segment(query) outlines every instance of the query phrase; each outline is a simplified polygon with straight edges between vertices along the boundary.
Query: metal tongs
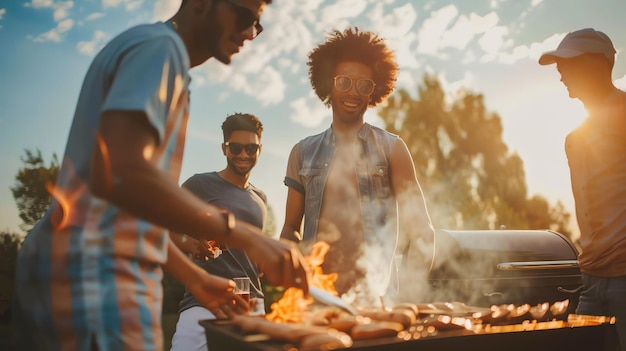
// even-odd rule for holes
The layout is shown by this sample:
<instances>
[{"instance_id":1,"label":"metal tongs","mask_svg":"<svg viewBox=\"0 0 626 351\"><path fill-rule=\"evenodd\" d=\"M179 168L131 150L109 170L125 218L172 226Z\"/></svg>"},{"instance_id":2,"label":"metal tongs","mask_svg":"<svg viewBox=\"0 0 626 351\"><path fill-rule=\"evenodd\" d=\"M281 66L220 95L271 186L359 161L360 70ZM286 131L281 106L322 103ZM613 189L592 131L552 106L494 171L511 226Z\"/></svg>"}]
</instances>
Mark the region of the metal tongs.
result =
<instances>
[{"instance_id":1,"label":"metal tongs","mask_svg":"<svg viewBox=\"0 0 626 351\"><path fill-rule=\"evenodd\" d=\"M358 312L351 306L342 299L330 293L318 288L314 287L309 287L309 294L317 301L323 304L331 306L337 307L348 312L353 315L358 315Z\"/></svg>"}]
</instances>

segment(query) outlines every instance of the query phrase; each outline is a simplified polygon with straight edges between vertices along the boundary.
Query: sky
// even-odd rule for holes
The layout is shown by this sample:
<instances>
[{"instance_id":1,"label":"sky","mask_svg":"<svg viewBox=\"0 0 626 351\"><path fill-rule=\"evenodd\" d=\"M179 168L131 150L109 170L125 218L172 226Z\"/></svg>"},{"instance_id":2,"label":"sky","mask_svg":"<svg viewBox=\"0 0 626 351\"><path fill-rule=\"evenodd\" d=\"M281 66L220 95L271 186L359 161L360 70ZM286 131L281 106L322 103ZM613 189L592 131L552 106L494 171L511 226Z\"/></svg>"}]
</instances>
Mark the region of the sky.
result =
<instances>
[{"instance_id":1,"label":"sky","mask_svg":"<svg viewBox=\"0 0 626 351\"><path fill-rule=\"evenodd\" d=\"M254 113L264 124L262 153L250 179L253 184L265 191L275 216L278 230L282 227L287 189L283 182L289 152L294 144L306 136L319 133L331 125L331 112L315 97L310 86L306 64L308 52L324 40L330 31L354 26L378 33L396 53L400 68L397 89L404 89L415 97L425 74L437 76L449 97L454 98L461 88L483 95L487 111L499 114L503 124L503 137L511 152L516 152L523 159L529 195L542 195L553 205L560 200L574 216L573 200L563 143L566 135L584 120L586 113L581 102L569 98L554 65L541 66L536 62L542 52L554 49L567 32L588 27L603 31L612 39L617 52L613 78L618 87L626 90L626 59L621 54L626 48L626 34L622 23L626 8L625 0L467 0L449 1L429 0L274 0L261 17L265 31L253 42L248 42L228 67L212 59L192 70L191 105L184 162L179 183L196 173L223 169L226 161L219 148L222 141L221 124L226 116L235 112ZM23 164L24 150L40 149L47 164L55 153L62 158L80 86L91 60L106 43L122 31L138 24L166 20L178 10L180 0L90 0L72 1L44 0L0 0L0 231L20 232L18 212L10 188L15 185L15 176ZM366 122L382 125L375 108L366 113Z\"/></svg>"}]
</instances>

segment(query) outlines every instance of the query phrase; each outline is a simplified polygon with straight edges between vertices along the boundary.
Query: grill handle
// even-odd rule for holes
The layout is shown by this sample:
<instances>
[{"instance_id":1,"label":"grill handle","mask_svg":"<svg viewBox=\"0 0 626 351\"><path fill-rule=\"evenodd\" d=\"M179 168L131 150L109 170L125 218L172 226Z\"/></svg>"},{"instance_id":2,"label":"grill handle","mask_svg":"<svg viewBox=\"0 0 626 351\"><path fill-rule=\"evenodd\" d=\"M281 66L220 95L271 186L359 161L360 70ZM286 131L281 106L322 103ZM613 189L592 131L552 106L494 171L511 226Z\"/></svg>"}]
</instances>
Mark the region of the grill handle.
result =
<instances>
[{"instance_id":1,"label":"grill handle","mask_svg":"<svg viewBox=\"0 0 626 351\"><path fill-rule=\"evenodd\" d=\"M578 260L557 260L555 261L536 261L514 262L505 262L497 264L496 267L498 270L509 271L538 270L545 269L558 269L575 268L579 268Z\"/></svg>"},{"instance_id":2,"label":"grill handle","mask_svg":"<svg viewBox=\"0 0 626 351\"><path fill-rule=\"evenodd\" d=\"M560 286L556 289L560 292L571 294L577 294L583 289L583 285L580 285L580 286L574 289L566 289Z\"/></svg>"}]
</instances>

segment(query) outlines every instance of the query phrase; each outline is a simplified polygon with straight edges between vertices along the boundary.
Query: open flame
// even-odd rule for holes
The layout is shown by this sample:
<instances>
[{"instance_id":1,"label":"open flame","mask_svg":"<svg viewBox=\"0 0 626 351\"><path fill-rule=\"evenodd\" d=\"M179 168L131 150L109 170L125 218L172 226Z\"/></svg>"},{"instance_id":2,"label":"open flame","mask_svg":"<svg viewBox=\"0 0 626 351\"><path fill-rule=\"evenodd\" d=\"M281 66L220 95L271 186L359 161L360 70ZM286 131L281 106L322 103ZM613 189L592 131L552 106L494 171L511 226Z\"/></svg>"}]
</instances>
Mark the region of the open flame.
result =
<instances>
[{"instance_id":1,"label":"open flame","mask_svg":"<svg viewBox=\"0 0 626 351\"><path fill-rule=\"evenodd\" d=\"M83 221L82 214L76 210L78 204L83 201L88 194L87 184L77 175L70 158L65 158L60 172L65 172L67 175L60 174L59 176L69 180L60 185L56 185L51 183L46 183L46 188L57 203L52 209L51 218L51 223L55 230L60 230Z\"/></svg>"},{"instance_id":2,"label":"open flame","mask_svg":"<svg viewBox=\"0 0 626 351\"><path fill-rule=\"evenodd\" d=\"M302 290L294 287L287 289L284 293L282 298L271 305L272 312L266 315L265 318L274 322L287 323L299 323L303 313L313 301L311 297L305 298ZM333 283L337 280L337 273L324 274L321 267L324 261L325 256L330 249L330 245L322 240L313 245L310 256L304 256L312 272L310 281L310 285L335 295L338 294Z\"/></svg>"}]
</instances>

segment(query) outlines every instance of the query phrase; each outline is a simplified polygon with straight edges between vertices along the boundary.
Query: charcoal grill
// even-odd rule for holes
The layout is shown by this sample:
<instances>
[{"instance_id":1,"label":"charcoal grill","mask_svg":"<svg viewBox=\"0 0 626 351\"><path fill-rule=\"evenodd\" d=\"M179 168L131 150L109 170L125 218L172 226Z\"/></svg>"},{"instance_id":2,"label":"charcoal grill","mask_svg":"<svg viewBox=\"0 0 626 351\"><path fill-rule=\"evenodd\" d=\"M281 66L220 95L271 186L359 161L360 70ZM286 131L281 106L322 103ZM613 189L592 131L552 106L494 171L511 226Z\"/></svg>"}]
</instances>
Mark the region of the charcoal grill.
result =
<instances>
[{"instance_id":1,"label":"charcoal grill","mask_svg":"<svg viewBox=\"0 0 626 351\"><path fill-rule=\"evenodd\" d=\"M582 283L581 273L577 261L578 252L572 242L566 237L556 232L547 230L437 230L434 263L429 275L431 289L428 301L461 301L469 305L486 307L502 304L537 304L545 302L552 303L569 299L569 308L567 313L574 313Z\"/></svg>"}]
</instances>

